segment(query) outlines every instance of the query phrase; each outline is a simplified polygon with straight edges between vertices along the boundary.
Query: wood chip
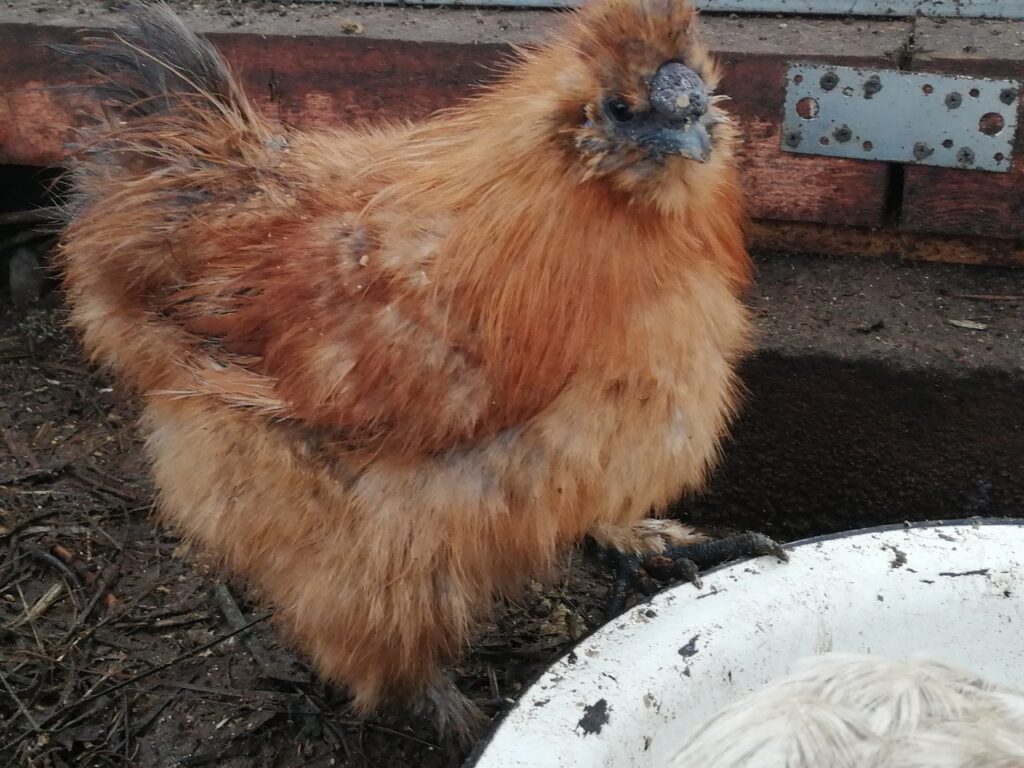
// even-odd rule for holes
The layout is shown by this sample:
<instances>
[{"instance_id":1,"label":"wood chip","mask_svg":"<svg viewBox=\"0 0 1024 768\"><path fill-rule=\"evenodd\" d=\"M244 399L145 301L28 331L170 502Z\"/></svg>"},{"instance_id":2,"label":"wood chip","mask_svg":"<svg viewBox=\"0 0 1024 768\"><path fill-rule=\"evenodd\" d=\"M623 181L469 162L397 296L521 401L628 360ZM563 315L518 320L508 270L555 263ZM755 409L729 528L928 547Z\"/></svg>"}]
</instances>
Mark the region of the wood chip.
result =
<instances>
[{"instance_id":1,"label":"wood chip","mask_svg":"<svg viewBox=\"0 0 1024 768\"><path fill-rule=\"evenodd\" d=\"M946 320L951 325L959 328L982 331L988 329L989 325L971 320Z\"/></svg>"},{"instance_id":2,"label":"wood chip","mask_svg":"<svg viewBox=\"0 0 1024 768\"><path fill-rule=\"evenodd\" d=\"M1024 300L1024 294L1017 295L1011 294L954 294L955 298L958 298L977 301L1000 302L1011 302Z\"/></svg>"},{"instance_id":3,"label":"wood chip","mask_svg":"<svg viewBox=\"0 0 1024 768\"><path fill-rule=\"evenodd\" d=\"M62 583L56 582L33 604L26 613L13 622L12 627L19 626L23 624L33 622L39 618L51 607L57 602L63 593L65 588Z\"/></svg>"}]
</instances>

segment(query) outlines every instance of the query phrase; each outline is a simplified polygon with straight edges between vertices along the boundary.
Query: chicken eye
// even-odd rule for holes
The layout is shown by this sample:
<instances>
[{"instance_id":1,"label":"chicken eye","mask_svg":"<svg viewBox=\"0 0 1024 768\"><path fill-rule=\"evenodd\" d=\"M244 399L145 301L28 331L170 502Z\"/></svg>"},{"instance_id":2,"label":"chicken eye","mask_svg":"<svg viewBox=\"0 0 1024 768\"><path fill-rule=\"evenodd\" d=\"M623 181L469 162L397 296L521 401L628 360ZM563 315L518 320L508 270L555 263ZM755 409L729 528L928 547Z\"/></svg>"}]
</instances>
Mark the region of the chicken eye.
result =
<instances>
[{"instance_id":1,"label":"chicken eye","mask_svg":"<svg viewBox=\"0 0 1024 768\"><path fill-rule=\"evenodd\" d=\"M629 105L621 98L615 98L606 102L606 109L613 119L619 122L628 122L633 118L634 114Z\"/></svg>"}]
</instances>

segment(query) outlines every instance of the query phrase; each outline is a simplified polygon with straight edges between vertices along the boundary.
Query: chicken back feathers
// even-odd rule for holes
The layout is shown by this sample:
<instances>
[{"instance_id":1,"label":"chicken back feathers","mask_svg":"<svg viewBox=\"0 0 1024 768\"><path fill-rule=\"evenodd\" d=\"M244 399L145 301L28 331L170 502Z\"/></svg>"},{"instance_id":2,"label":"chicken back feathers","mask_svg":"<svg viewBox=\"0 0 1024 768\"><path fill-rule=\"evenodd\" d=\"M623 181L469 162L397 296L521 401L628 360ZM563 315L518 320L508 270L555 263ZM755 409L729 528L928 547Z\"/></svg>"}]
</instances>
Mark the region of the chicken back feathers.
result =
<instances>
[{"instance_id":1,"label":"chicken back feathers","mask_svg":"<svg viewBox=\"0 0 1024 768\"><path fill-rule=\"evenodd\" d=\"M98 74L97 97L106 107L78 150L62 253L72 317L90 354L145 396L143 425L165 516L278 607L278 620L328 677L346 685L364 710L386 696L418 696L440 684L439 667L455 656L494 600L551 566L559 550L592 530L631 526L704 480L735 402L734 362L747 343L748 319L738 297L749 277L731 126L713 96L716 68L696 37L694 13L685 0L602 0L567 18L561 37L518 55L501 81L463 105L416 125L310 132L284 129L257 113L213 47L196 37L163 5L133 8L131 29L87 40L75 54Z\"/></svg>"}]
</instances>

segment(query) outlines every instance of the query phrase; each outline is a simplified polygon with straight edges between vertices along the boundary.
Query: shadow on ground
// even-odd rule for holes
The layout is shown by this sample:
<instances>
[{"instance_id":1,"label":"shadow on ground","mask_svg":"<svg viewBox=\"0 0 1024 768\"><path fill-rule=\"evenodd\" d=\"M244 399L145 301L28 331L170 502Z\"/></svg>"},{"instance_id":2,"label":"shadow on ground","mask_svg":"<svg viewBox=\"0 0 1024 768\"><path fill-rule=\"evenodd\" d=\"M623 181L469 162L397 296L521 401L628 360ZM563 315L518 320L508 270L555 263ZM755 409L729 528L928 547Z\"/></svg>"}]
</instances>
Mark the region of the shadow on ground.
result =
<instances>
[{"instance_id":1,"label":"shadow on ground","mask_svg":"<svg viewBox=\"0 0 1024 768\"><path fill-rule=\"evenodd\" d=\"M746 363L742 374L750 392L742 414L725 449L725 459L702 497L683 503L676 512L700 524L716 527L757 529L786 540L852 528L907 521L985 516L1024 516L1024 377L1000 371L975 371L965 375L903 370L876 362L845 362L823 356L803 357L765 353Z\"/></svg>"}]
</instances>

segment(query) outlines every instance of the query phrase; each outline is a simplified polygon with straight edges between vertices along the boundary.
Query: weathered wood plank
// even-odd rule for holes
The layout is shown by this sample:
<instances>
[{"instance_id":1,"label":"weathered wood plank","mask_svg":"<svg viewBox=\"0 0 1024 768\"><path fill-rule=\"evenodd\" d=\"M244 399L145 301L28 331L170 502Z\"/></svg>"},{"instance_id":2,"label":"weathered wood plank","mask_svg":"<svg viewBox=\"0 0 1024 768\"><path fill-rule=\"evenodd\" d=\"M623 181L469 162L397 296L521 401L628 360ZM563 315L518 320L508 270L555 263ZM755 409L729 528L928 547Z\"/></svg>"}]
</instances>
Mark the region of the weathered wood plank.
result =
<instances>
[{"instance_id":1,"label":"weathered wood plank","mask_svg":"<svg viewBox=\"0 0 1024 768\"><path fill-rule=\"evenodd\" d=\"M961 0L951 3L946 0L694 0L694 5L701 10L723 13L752 13L899 17L921 16L974 18L1024 18L1024 6L1005 0ZM525 8L568 8L581 6L583 0L470 0L357 0L350 0L356 3L394 5L409 4L429 6L462 6L470 4L485 7Z\"/></svg>"},{"instance_id":2,"label":"weathered wood plank","mask_svg":"<svg viewBox=\"0 0 1024 768\"><path fill-rule=\"evenodd\" d=\"M245 89L268 115L297 127L329 127L371 122L420 119L441 108L452 105L478 85L496 77L492 67L509 52L507 46L309 36L296 37L217 33L209 36L242 78ZM61 27L0 24L0 162L31 164L59 164L66 155L65 145L73 136L72 126L81 124L82 97L72 88L81 78L50 45L73 42L77 35Z\"/></svg>"},{"instance_id":3,"label":"weathered wood plank","mask_svg":"<svg viewBox=\"0 0 1024 768\"><path fill-rule=\"evenodd\" d=\"M473 92L474 88L496 78L496 66L509 52L507 46L487 44L469 46L442 42L420 42L358 38L292 37L258 37L250 35L216 34L209 36L242 77L247 91L266 113L290 125L300 127L336 127L386 121L417 120L452 105Z\"/></svg>"},{"instance_id":4,"label":"weathered wood plank","mask_svg":"<svg viewBox=\"0 0 1024 768\"><path fill-rule=\"evenodd\" d=\"M904 23L880 22L866 25L800 20L781 25L775 19L734 20L718 17L705 20L707 36L722 58L725 79L721 90L732 97L731 109L744 136L741 159L753 217L872 226L883 220L888 169L883 165L826 158L796 157L779 150L779 129L786 66L792 51L851 64L887 66L902 44L909 27ZM428 27L426 40L418 40L414 28L407 39L321 35L262 35L219 31L209 35L241 75L246 89L269 115L298 127L350 125L385 120L419 119L462 98L477 85L495 77L494 65L511 50L499 43L466 43L462 24L454 20L448 41L436 25ZM57 164L65 155L64 145L72 136L70 126L78 123L82 105L75 93L63 86L76 81L76 73L45 45L73 40L69 29L52 25L0 24L0 163ZM549 28L549 19L530 14L538 38ZM531 34L521 28L516 36Z\"/></svg>"},{"instance_id":5,"label":"weathered wood plank","mask_svg":"<svg viewBox=\"0 0 1024 768\"><path fill-rule=\"evenodd\" d=\"M54 88L66 79L55 75L54 54L43 46L49 43L65 42L67 38L48 29L33 30L19 25L0 25L0 162L19 164L46 165L59 163L64 155L63 145L73 137L70 128L76 106L72 95Z\"/></svg>"},{"instance_id":6,"label":"weathered wood plank","mask_svg":"<svg viewBox=\"0 0 1024 768\"><path fill-rule=\"evenodd\" d=\"M731 95L730 107L736 114L744 139L739 153L751 215L756 218L796 221L846 223L852 226L874 226L883 223L889 168L884 164L783 153L780 148L781 103L785 88L786 57L730 55L725 56L723 92Z\"/></svg>"},{"instance_id":7,"label":"weathered wood plank","mask_svg":"<svg viewBox=\"0 0 1024 768\"><path fill-rule=\"evenodd\" d=\"M1024 242L994 238L920 233L911 233L892 226L873 228L829 225L801 222L768 221L762 220L753 222L749 235L750 246L762 252L817 254L836 256L906 259L912 261L929 261L981 266L1005 266L1024 267Z\"/></svg>"},{"instance_id":8,"label":"weathered wood plank","mask_svg":"<svg viewBox=\"0 0 1024 768\"><path fill-rule=\"evenodd\" d=\"M912 232L935 232L1008 238L1024 238L1024 127L1016 136L1012 168L1008 173L998 174L912 166L906 167L902 211L902 228ZM917 50L912 63L915 70L1003 78L1024 79L1024 23L951 21L944 23L920 19L915 37ZM1019 123L1024 124L1024 108L1018 100Z\"/></svg>"}]
</instances>

